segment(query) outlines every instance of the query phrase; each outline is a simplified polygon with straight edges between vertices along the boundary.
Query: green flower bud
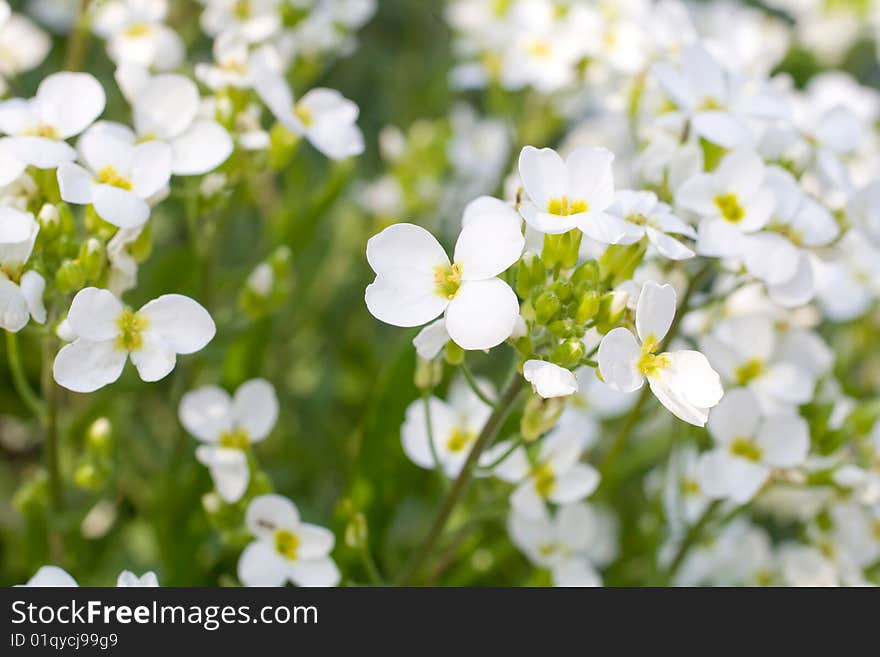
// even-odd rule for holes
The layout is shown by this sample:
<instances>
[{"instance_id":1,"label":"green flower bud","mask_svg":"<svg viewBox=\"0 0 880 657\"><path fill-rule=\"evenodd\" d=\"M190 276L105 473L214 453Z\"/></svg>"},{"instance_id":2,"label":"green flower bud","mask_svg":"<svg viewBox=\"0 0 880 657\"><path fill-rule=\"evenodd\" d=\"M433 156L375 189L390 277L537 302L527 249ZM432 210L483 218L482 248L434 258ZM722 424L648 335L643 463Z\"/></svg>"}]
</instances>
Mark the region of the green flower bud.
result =
<instances>
[{"instance_id":1,"label":"green flower bud","mask_svg":"<svg viewBox=\"0 0 880 657\"><path fill-rule=\"evenodd\" d=\"M438 359L428 360L418 357L414 377L415 386L420 390L424 390L432 388L439 384L442 378L443 370L443 362Z\"/></svg>"},{"instance_id":2,"label":"green flower bud","mask_svg":"<svg viewBox=\"0 0 880 657\"><path fill-rule=\"evenodd\" d=\"M561 279L555 282L551 288L563 304L567 303L572 299L573 293L573 288L569 280Z\"/></svg>"},{"instance_id":3,"label":"green flower bud","mask_svg":"<svg viewBox=\"0 0 880 657\"><path fill-rule=\"evenodd\" d=\"M593 289L584 293L577 307L575 314L575 322L580 325L585 324L595 317L599 311L600 307L601 298L598 292Z\"/></svg>"},{"instance_id":4,"label":"green flower bud","mask_svg":"<svg viewBox=\"0 0 880 657\"><path fill-rule=\"evenodd\" d=\"M152 233L149 222L142 229L135 240L127 246L128 252L137 263L142 263L146 261L151 254L153 245L152 238Z\"/></svg>"},{"instance_id":5,"label":"green flower bud","mask_svg":"<svg viewBox=\"0 0 880 657\"><path fill-rule=\"evenodd\" d=\"M603 334L616 327L624 315L628 298L628 293L621 291L613 291L601 296L600 309L595 319L598 331Z\"/></svg>"},{"instance_id":6,"label":"green flower bud","mask_svg":"<svg viewBox=\"0 0 880 657\"><path fill-rule=\"evenodd\" d=\"M367 545L368 537L368 527L367 520L364 514L360 512L354 512L351 516L346 526L344 534L344 539L347 546L353 549L362 549Z\"/></svg>"},{"instance_id":7,"label":"green flower bud","mask_svg":"<svg viewBox=\"0 0 880 657\"><path fill-rule=\"evenodd\" d=\"M106 265L106 251L103 243L99 240L95 238L89 238L82 244L79 254L79 261L88 280L93 281L97 281L101 276Z\"/></svg>"},{"instance_id":8,"label":"green flower bud","mask_svg":"<svg viewBox=\"0 0 880 657\"><path fill-rule=\"evenodd\" d=\"M588 289L595 289L598 285L600 278L600 272L598 263L594 260L590 260L583 263L575 269L570 279L572 284L576 288L580 288L584 287Z\"/></svg>"},{"instance_id":9,"label":"green flower bud","mask_svg":"<svg viewBox=\"0 0 880 657\"><path fill-rule=\"evenodd\" d=\"M61 231L61 217L57 206L47 203L42 206L39 212L37 218L40 224L41 235L45 238L53 238Z\"/></svg>"},{"instance_id":10,"label":"green flower bud","mask_svg":"<svg viewBox=\"0 0 880 657\"><path fill-rule=\"evenodd\" d=\"M701 137L700 144L703 153L704 167L706 171L714 171L720 163L723 158L728 151L723 147L708 141Z\"/></svg>"},{"instance_id":11,"label":"green flower bud","mask_svg":"<svg viewBox=\"0 0 880 657\"><path fill-rule=\"evenodd\" d=\"M543 285L546 279L546 273L541 259L532 254L526 254L519 262L517 267L516 290L520 298L528 298L536 287Z\"/></svg>"},{"instance_id":12,"label":"green flower bud","mask_svg":"<svg viewBox=\"0 0 880 657\"><path fill-rule=\"evenodd\" d=\"M571 338L558 345L551 354L551 361L565 368L572 368L580 364L581 359L585 356L586 350L582 340Z\"/></svg>"},{"instance_id":13,"label":"green flower bud","mask_svg":"<svg viewBox=\"0 0 880 657\"><path fill-rule=\"evenodd\" d=\"M74 473L74 484L79 488L92 491L97 490L103 485L105 478L97 467L90 459L79 464Z\"/></svg>"},{"instance_id":14,"label":"green flower bud","mask_svg":"<svg viewBox=\"0 0 880 657\"><path fill-rule=\"evenodd\" d=\"M561 303L559 298L554 292L547 290L538 296L534 303L534 307L536 320L539 324L545 325L549 323L560 309Z\"/></svg>"},{"instance_id":15,"label":"green flower bud","mask_svg":"<svg viewBox=\"0 0 880 657\"><path fill-rule=\"evenodd\" d=\"M112 451L113 441L112 426L110 422L107 418L103 417L94 421L87 430L86 435L86 443L89 449L99 454L108 454Z\"/></svg>"},{"instance_id":16,"label":"green flower bud","mask_svg":"<svg viewBox=\"0 0 880 657\"><path fill-rule=\"evenodd\" d=\"M552 335L558 338L568 338L575 334L575 329L576 329L574 320L567 318L552 321L548 326L548 328Z\"/></svg>"},{"instance_id":17,"label":"green flower bud","mask_svg":"<svg viewBox=\"0 0 880 657\"><path fill-rule=\"evenodd\" d=\"M89 205L86 209L84 223L87 230L92 234L106 241L112 238L119 228L103 220L97 213L93 205Z\"/></svg>"},{"instance_id":18,"label":"green flower bud","mask_svg":"<svg viewBox=\"0 0 880 657\"><path fill-rule=\"evenodd\" d=\"M61 293L65 294L82 289L85 285L86 277L84 269L77 261L68 259L63 262L56 273L55 282L58 289Z\"/></svg>"},{"instance_id":19,"label":"green flower bud","mask_svg":"<svg viewBox=\"0 0 880 657\"><path fill-rule=\"evenodd\" d=\"M25 516L33 516L37 514L41 514L46 508L49 502L49 494L48 477L45 471L40 468L33 477L23 482L14 495L12 501L13 507Z\"/></svg>"},{"instance_id":20,"label":"green flower bud","mask_svg":"<svg viewBox=\"0 0 880 657\"><path fill-rule=\"evenodd\" d=\"M559 251L559 260L560 264L563 269L571 269L576 266L579 258L579 250L582 239L582 232L578 229L574 229L564 233L561 237Z\"/></svg>"},{"instance_id":21,"label":"green flower bud","mask_svg":"<svg viewBox=\"0 0 880 657\"><path fill-rule=\"evenodd\" d=\"M277 171L286 168L293 156L301 138L299 135L291 131L280 123L275 123L270 132L269 161L270 166Z\"/></svg>"},{"instance_id":22,"label":"green flower bud","mask_svg":"<svg viewBox=\"0 0 880 657\"><path fill-rule=\"evenodd\" d=\"M611 286L615 287L624 282L631 279L637 267L641 264L647 249L646 239L631 245L610 245L599 261L600 271L602 279L611 281Z\"/></svg>"},{"instance_id":23,"label":"green flower bud","mask_svg":"<svg viewBox=\"0 0 880 657\"><path fill-rule=\"evenodd\" d=\"M532 442L551 429L555 425L565 406L564 398L543 399L536 394L532 394L526 404L520 425L520 431L524 440Z\"/></svg>"},{"instance_id":24,"label":"green flower bud","mask_svg":"<svg viewBox=\"0 0 880 657\"><path fill-rule=\"evenodd\" d=\"M464 360L465 354L462 348L454 342L450 340L446 345L445 350L445 361L451 365L460 365Z\"/></svg>"}]
</instances>

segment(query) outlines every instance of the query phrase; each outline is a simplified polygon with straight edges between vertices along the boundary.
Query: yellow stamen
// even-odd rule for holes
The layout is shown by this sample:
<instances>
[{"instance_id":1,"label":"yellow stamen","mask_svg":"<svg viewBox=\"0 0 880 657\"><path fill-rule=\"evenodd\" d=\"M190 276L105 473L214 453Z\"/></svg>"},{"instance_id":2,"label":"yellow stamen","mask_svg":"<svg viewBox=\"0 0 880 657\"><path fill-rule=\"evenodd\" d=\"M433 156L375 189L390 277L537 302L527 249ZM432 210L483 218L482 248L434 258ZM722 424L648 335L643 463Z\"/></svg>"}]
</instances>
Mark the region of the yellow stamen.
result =
<instances>
[{"instance_id":1,"label":"yellow stamen","mask_svg":"<svg viewBox=\"0 0 880 657\"><path fill-rule=\"evenodd\" d=\"M450 265L439 265L434 268L434 277L435 289L438 294L450 300L454 298L461 286L462 267L458 264L452 264Z\"/></svg>"},{"instance_id":2,"label":"yellow stamen","mask_svg":"<svg viewBox=\"0 0 880 657\"><path fill-rule=\"evenodd\" d=\"M314 115L310 108L309 108L299 103L294 106L294 112L304 126L309 127L314 123Z\"/></svg>"},{"instance_id":3,"label":"yellow stamen","mask_svg":"<svg viewBox=\"0 0 880 657\"><path fill-rule=\"evenodd\" d=\"M549 43L541 41L537 41L530 44L527 49L529 53L537 57L545 58L549 56L552 51Z\"/></svg>"},{"instance_id":4,"label":"yellow stamen","mask_svg":"<svg viewBox=\"0 0 880 657\"><path fill-rule=\"evenodd\" d=\"M649 335L642 344L641 355L637 363L637 368L645 377L655 377L661 370L670 366L671 362L667 353L656 354L655 352L659 347L659 342L654 335Z\"/></svg>"},{"instance_id":5,"label":"yellow stamen","mask_svg":"<svg viewBox=\"0 0 880 657\"><path fill-rule=\"evenodd\" d=\"M452 452L459 452L463 450L475 440L477 436L475 433L466 431L459 428L455 428L447 441L447 449Z\"/></svg>"},{"instance_id":6,"label":"yellow stamen","mask_svg":"<svg viewBox=\"0 0 880 657\"><path fill-rule=\"evenodd\" d=\"M712 111L724 109L722 105L718 100L713 97L705 97L702 101L697 108L698 111Z\"/></svg>"},{"instance_id":7,"label":"yellow stamen","mask_svg":"<svg viewBox=\"0 0 880 657\"><path fill-rule=\"evenodd\" d=\"M766 364L759 358L753 358L748 360L736 368L734 375L736 380L739 385L746 385L766 372Z\"/></svg>"},{"instance_id":8,"label":"yellow stamen","mask_svg":"<svg viewBox=\"0 0 880 657\"><path fill-rule=\"evenodd\" d=\"M731 454L741 457L754 462L759 461L762 455L762 451L751 439L743 437L739 437L734 439L730 446L730 450Z\"/></svg>"},{"instance_id":9,"label":"yellow stamen","mask_svg":"<svg viewBox=\"0 0 880 657\"><path fill-rule=\"evenodd\" d=\"M140 22L138 23L134 23L128 26L124 31L125 35L133 38L145 36L151 32L151 26L145 22Z\"/></svg>"},{"instance_id":10,"label":"yellow stamen","mask_svg":"<svg viewBox=\"0 0 880 657\"><path fill-rule=\"evenodd\" d=\"M117 323L120 332L116 340L116 345L117 349L129 352L138 351L143 345L143 339L142 332L149 326L149 320L142 313L134 312L127 307L118 318Z\"/></svg>"},{"instance_id":11,"label":"yellow stamen","mask_svg":"<svg viewBox=\"0 0 880 657\"><path fill-rule=\"evenodd\" d=\"M563 196L559 198L554 198L549 201L547 207L547 213L560 216L568 216L589 211L589 207L585 200L569 200L567 196Z\"/></svg>"},{"instance_id":12,"label":"yellow stamen","mask_svg":"<svg viewBox=\"0 0 880 657\"><path fill-rule=\"evenodd\" d=\"M297 535L290 531L282 529L277 529L274 535L274 544L277 552L290 560L296 560L300 541Z\"/></svg>"},{"instance_id":13,"label":"yellow stamen","mask_svg":"<svg viewBox=\"0 0 880 657\"><path fill-rule=\"evenodd\" d=\"M235 430L221 434L219 441L220 446L227 448L239 449L244 450L250 443L249 433L243 429L235 429Z\"/></svg>"},{"instance_id":14,"label":"yellow stamen","mask_svg":"<svg viewBox=\"0 0 880 657\"><path fill-rule=\"evenodd\" d=\"M121 176L112 165L106 165L97 172L96 178L97 182L130 191L133 187L131 181Z\"/></svg>"},{"instance_id":15,"label":"yellow stamen","mask_svg":"<svg viewBox=\"0 0 880 657\"><path fill-rule=\"evenodd\" d=\"M551 465L548 463L542 463L535 468L532 474L535 482L535 487L538 493L541 497L546 498L553 492L556 482L556 477Z\"/></svg>"},{"instance_id":16,"label":"yellow stamen","mask_svg":"<svg viewBox=\"0 0 880 657\"><path fill-rule=\"evenodd\" d=\"M738 223L744 218L745 212L736 195L731 193L720 195L715 197L714 202L721 212L724 219L731 223Z\"/></svg>"},{"instance_id":17,"label":"yellow stamen","mask_svg":"<svg viewBox=\"0 0 880 657\"><path fill-rule=\"evenodd\" d=\"M59 137L56 128L47 124L39 124L28 129L25 134L31 136L41 137L51 139L58 139Z\"/></svg>"}]
</instances>

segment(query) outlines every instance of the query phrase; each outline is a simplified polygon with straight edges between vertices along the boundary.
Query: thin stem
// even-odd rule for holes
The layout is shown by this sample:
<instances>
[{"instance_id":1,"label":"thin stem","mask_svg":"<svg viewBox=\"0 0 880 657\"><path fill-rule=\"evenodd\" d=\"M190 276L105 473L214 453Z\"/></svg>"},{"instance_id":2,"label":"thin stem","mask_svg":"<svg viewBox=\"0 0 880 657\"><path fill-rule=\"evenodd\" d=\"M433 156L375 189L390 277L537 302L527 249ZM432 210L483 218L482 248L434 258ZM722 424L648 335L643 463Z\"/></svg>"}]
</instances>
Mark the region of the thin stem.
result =
<instances>
[{"instance_id":1,"label":"thin stem","mask_svg":"<svg viewBox=\"0 0 880 657\"><path fill-rule=\"evenodd\" d=\"M364 544L360 550L362 563L372 584L376 586L385 586L386 584L384 578L379 570L370 550L369 545Z\"/></svg>"},{"instance_id":2,"label":"thin stem","mask_svg":"<svg viewBox=\"0 0 880 657\"><path fill-rule=\"evenodd\" d=\"M721 504L721 500L715 500L709 504L696 522L689 528L664 577L664 584L668 584L672 581L692 546L698 542L704 529L711 519Z\"/></svg>"},{"instance_id":3,"label":"thin stem","mask_svg":"<svg viewBox=\"0 0 880 657\"><path fill-rule=\"evenodd\" d=\"M425 390L422 397L424 405L425 411L426 432L428 437L429 447L436 471L440 476L445 478L443 470L436 447L431 417L430 404L431 393L430 390Z\"/></svg>"},{"instance_id":4,"label":"thin stem","mask_svg":"<svg viewBox=\"0 0 880 657\"><path fill-rule=\"evenodd\" d=\"M433 551L454 509L467 488L473 476L473 471L481 455L497 435L524 387L524 379L516 375L500 398L497 405L481 431L460 472L447 493L438 510L427 534L419 547L406 564L398 576L395 583L399 585L407 585Z\"/></svg>"},{"instance_id":5,"label":"thin stem","mask_svg":"<svg viewBox=\"0 0 880 657\"><path fill-rule=\"evenodd\" d=\"M89 7L92 0L80 0L73 32L72 31L67 50L65 54L64 69L70 71L77 71L82 68L87 50L90 33L90 26Z\"/></svg>"},{"instance_id":6,"label":"thin stem","mask_svg":"<svg viewBox=\"0 0 880 657\"><path fill-rule=\"evenodd\" d=\"M480 400L489 406L494 407L496 402L489 397L480 387L476 379L470 370L465 361L462 361L459 366L466 380L470 387Z\"/></svg>"},{"instance_id":7,"label":"thin stem","mask_svg":"<svg viewBox=\"0 0 880 657\"><path fill-rule=\"evenodd\" d=\"M33 390L24 371L21 359L17 333L6 331L6 338L7 355L10 372L12 376L14 387L24 403L30 411L41 423L45 425L47 412L44 403Z\"/></svg>"},{"instance_id":8,"label":"thin stem","mask_svg":"<svg viewBox=\"0 0 880 657\"><path fill-rule=\"evenodd\" d=\"M63 490L60 470L59 455L58 408L58 389L53 376L53 369L54 349L52 332L48 331L44 339L42 358L42 377L41 386L46 405L45 428L45 441L44 446L46 461L46 466L49 477L50 494L55 510L60 510L64 507Z\"/></svg>"},{"instance_id":9,"label":"thin stem","mask_svg":"<svg viewBox=\"0 0 880 657\"><path fill-rule=\"evenodd\" d=\"M490 472L493 470L503 462L518 448L523 444L523 440L520 434L514 439L512 440L510 446L498 457L490 463L486 465L477 467L480 472Z\"/></svg>"}]
</instances>

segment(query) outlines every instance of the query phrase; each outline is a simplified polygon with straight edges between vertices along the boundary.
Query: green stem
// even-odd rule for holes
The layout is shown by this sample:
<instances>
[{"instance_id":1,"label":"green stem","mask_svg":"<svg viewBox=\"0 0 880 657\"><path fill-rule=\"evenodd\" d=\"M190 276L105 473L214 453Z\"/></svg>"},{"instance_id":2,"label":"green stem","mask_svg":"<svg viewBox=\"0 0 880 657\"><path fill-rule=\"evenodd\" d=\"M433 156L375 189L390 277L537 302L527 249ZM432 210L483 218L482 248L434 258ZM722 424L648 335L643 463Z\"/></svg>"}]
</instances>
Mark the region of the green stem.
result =
<instances>
[{"instance_id":1,"label":"green stem","mask_svg":"<svg viewBox=\"0 0 880 657\"><path fill-rule=\"evenodd\" d=\"M721 500L715 500L709 504L696 522L689 528L664 577L664 584L667 585L671 582L682 564L689 551L699 540L704 529L711 519L721 504Z\"/></svg>"},{"instance_id":2,"label":"green stem","mask_svg":"<svg viewBox=\"0 0 880 657\"><path fill-rule=\"evenodd\" d=\"M31 412L45 426L47 412L44 403L33 390L27 379L21 359L17 333L6 331L7 358L14 386L21 399Z\"/></svg>"},{"instance_id":3,"label":"green stem","mask_svg":"<svg viewBox=\"0 0 880 657\"><path fill-rule=\"evenodd\" d=\"M422 397L424 405L425 411L426 430L428 438L430 452L435 466L435 470L441 477L445 479L444 471L437 452L431 417L430 406L431 390L425 390Z\"/></svg>"},{"instance_id":4,"label":"green stem","mask_svg":"<svg viewBox=\"0 0 880 657\"><path fill-rule=\"evenodd\" d=\"M47 469L49 478L50 494L53 505L56 510L61 510L64 506L62 481L60 472L59 449L58 412L58 389L53 376L54 345L53 335L50 330L46 335L43 344L42 390L46 405L45 428L45 441L44 445ZM47 323L51 326L54 320Z\"/></svg>"},{"instance_id":5,"label":"green stem","mask_svg":"<svg viewBox=\"0 0 880 657\"><path fill-rule=\"evenodd\" d=\"M478 398L490 407L494 407L496 402L489 397L480 387L476 379L470 370L465 361L460 362L460 368L468 384Z\"/></svg>"},{"instance_id":6,"label":"green stem","mask_svg":"<svg viewBox=\"0 0 880 657\"><path fill-rule=\"evenodd\" d=\"M72 32L65 55L64 66L64 70L71 71L77 71L82 68L87 50L90 33L90 19L88 10L92 0L80 0L73 32Z\"/></svg>"},{"instance_id":7,"label":"green stem","mask_svg":"<svg viewBox=\"0 0 880 657\"><path fill-rule=\"evenodd\" d=\"M481 455L497 435L524 387L524 379L520 376L515 376L500 398L494 410L481 431L460 472L447 493L438 510L427 534L419 547L406 564L398 576L395 583L399 585L407 585L433 551L454 509L467 488L473 476L474 469Z\"/></svg>"},{"instance_id":8,"label":"green stem","mask_svg":"<svg viewBox=\"0 0 880 657\"><path fill-rule=\"evenodd\" d=\"M511 441L511 444L500 456L490 463L484 466L479 466L478 469L481 472L489 473L503 462L518 448L524 443L521 435L519 435Z\"/></svg>"},{"instance_id":9,"label":"green stem","mask_svg":"<svg viewBox=\"0 0 880 657\"><path fill-rule=\"evenodd\" d=\"M372 555L368 545L364 545L360 550L362 563L366 571L371 583L375 586L385 586L386 583Z\"/></svg>"}]
</instances>

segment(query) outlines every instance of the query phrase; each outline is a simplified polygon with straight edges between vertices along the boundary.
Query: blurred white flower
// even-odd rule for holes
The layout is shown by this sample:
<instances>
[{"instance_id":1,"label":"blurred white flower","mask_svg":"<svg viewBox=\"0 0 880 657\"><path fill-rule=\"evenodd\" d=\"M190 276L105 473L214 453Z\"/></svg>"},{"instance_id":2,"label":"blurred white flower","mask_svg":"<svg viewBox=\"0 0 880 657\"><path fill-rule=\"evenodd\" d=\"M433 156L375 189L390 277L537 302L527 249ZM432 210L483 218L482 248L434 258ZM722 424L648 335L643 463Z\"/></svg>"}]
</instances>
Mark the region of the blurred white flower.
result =
<instances>
[{"instance_id":1,"label":"blurred white flower","mask_svg":"<svg viewBox=\"0 0 880 657\"><path fill-rule=\"evenodd\" d=\"M31 255L40 227L31 213L22 212L13 208L0 206L0 327L11 332L17 332L24 328L32 317L39 324L46 322L46 312L42 298L46 280L35 270L23 270Z\"/></svg>"}]
</instances>

